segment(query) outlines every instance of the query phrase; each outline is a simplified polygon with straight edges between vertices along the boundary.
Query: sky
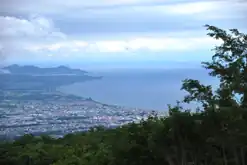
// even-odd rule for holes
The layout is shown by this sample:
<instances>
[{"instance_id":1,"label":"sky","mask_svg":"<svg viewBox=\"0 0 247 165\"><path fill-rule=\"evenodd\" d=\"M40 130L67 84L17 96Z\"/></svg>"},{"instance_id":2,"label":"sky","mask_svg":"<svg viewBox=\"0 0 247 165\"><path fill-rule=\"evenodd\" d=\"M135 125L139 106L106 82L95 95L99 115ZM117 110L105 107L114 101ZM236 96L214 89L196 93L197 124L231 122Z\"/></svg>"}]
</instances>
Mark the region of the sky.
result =
<instances>
[{"instance_id":1,"label":"sky","mask_svg":"<svg viewBox=\"0 0 247 165\"><path fill-rule=\"evenodd\" d=\"M247 13L243 12L247 7L247 1L243 0L86 0L71 0L67 1L55 0L1 0L0 13L0 54L2 62L38 62L43 63L62 62L88 63L92 62L119 63L132 63L140 61L200 61L204 59L209 59L212 54L211 49L220 42L207 37L205 28L203 25L208 24L216 26L224 29L237 28L243 31L247 29L245 25Z\"/></svg>"}]
</instances>

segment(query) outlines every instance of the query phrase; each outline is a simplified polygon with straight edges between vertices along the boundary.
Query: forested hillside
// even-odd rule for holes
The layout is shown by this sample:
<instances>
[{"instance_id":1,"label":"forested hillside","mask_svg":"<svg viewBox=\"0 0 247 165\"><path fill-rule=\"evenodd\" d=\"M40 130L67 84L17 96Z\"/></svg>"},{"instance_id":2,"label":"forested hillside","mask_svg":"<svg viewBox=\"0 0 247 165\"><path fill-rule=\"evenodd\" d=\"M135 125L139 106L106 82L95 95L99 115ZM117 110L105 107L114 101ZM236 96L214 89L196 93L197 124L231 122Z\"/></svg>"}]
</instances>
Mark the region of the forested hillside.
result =
<instances>
[{"instance_id":1,"label":"forested hillside","mask_svg":"<svg viewBox=\"0 0 247 165\"><path fill-rule=\"evenodd\" d=\"M3 142L0 146L0 164L5 165L109 165L243 165L247 164L247 75L247 35L242 33L235 29L230 29L230 31L226 31L213 26L206 25L209 36L223 41L222 44L214 49L215 53L211 61L202 63L204 68L211 71L210 76L214 76L220 78L220 85L216 91L212 91L211 85L202 85L199 81L188 79L183 81L182 88L189 93L182 102L188 103L195 101L202 103L203 108L196 111L183 109L179 104L174 107L168 107L169 111L169 115L165 117L159 117L155 115L150 116L148 120L144 120L137 124L133 123L114 129L107 130L101 127L93 128L88 132L67 135L63 138L58 139L54 139L48 136L34 137L31 135L26 135L19 139L13 142Z\"/></svg>"}]
</instances>

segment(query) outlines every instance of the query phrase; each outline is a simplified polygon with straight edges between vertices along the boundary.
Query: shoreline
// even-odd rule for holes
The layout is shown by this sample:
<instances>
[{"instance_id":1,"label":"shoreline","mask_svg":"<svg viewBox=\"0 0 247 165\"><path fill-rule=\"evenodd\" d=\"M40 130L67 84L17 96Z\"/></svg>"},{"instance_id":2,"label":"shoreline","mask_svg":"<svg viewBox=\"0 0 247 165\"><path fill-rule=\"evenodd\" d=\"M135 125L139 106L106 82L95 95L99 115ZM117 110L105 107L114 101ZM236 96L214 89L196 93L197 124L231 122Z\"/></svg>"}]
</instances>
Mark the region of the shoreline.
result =
<instances>
[{"instance_id":1,"label":"shoreline","mask_svg":"<svg viewBox=\"0 0 247 165\"><path fill-rule=\"evenodd\" d=\"M107 103L104 102L99 100L99 101L94 99L93 97L89 96L90 97L85 97L81 95L77 94L74 94L74 92L67 92L63 91L60 89L58 88L65 88L71 85L80 84L84 83L83 82L79 83L81 82L77 83L75 83L68 85L64 85L57 88L56 87L56 91L57 91L63 94L72 95L83 98L84 99L91 99L93 102L102 104L103 105L110 106L114 106L126 108L135 109L142 109L146 111L162 111L164 110L159 110L144 108L130 106L124 105L115 104Z\"/></svg>"},{"instance_id":2,"label":"shoreline","mask_svg":"<svg viewBox=\"0 0 247 165\"><path fill-rule=\"evenodd\" d=\"M90 128L101 125L107 128L112 128L132 122L138 121L148 116L151 112L143 109L132 108L105 104L94 100L82 97L78 97L74 95L69 95L59 91L49 92L35 92L28 91L17 94L10 92L9 96L12 100L6 102L5 108L3 104L0 112L1 117L0 126L1 130L0 137L2 139L11 139L22 136L26 134L47 135L64 135L71 133L87 131Z\"/></svg>"}]
</instances>

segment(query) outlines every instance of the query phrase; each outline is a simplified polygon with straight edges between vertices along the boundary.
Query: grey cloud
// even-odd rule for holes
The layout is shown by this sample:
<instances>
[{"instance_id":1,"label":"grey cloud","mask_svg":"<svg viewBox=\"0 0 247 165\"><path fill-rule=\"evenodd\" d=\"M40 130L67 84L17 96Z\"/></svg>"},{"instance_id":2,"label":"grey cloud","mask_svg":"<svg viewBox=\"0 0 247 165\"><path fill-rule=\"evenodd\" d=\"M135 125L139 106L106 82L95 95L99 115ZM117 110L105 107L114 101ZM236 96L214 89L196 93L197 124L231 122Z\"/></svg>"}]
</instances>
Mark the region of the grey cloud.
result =
<instances>
[{"instance_id":1,"label":"grey cloud","mask_svg":"<svg viewBox=\"0 0 247 165\"><path fill-rule=\"evenodd\" d=\"M198 0L166 0L168 1L160 0L140 0L133 3L126 3L122 4L118 3L124 1L107 1L112 3L104 3L106 1L98 0L90 1L72 0L68 1L52 0L35 0L35 4L33 0L19 0L18 3L13 3L15 0L10 0L8 4L6 0L2 8L0 6L0 11L6 11L2 13L12 13L12 15L28 15L37 13L52 18L57 26L64 32L72 34L79 33L104 33L135 32L142 31L140 32L161 31L178 30L200 28L202 25L211 23L219 23L224 25L230 24L230 22L237 22L237 19L219 20L204 19L199 17L195 19L196 15L172 15L164 11L158 11L154 8L162 5L192 2L198 2ZM222 8L217 11L217 15L226 8ZM145 10L138 10L143 6ZM16 5L20 5L18 9Z\"/></svg>"},{"instance_id":2,"label":"grey cloud","mask_svg":"<svg viewBox=\"0 0 247 165\"><path fill-rule=\"evenodd\" d=\"M169 19L156 20L152 19L139 18L139 19L126 20L118 21L117 19L113 20L109 20L89 21L91 20L81 21L79 20L75 21L71 20L71 21L67 20L61 21L57 21L57 25L62 28L60 29L64 32L68 34L87 34L98 33L96 34L105 33L115 33L136 32L165 32L172 31L187 30L196 29L202 27L202 24L197 22L197 23L190 22L187 20L181 21Z\"/></svg>"},{"instance_id":3,"label":"grey cloud","mask_svg":"<svg viewBox=\"0 0 247 165\"><path fill-rule=\"evenodd\" d=\"M239 15L243 18L206 19L197 15L168 14L170 13L161 10L157 11L155 7L164 5L192 2L198 2L198 0L140 0L135 3L130 3L120 4L120 2L124 0L107 1L115 3L104 4L102 0L93 0L89 1L75 0L66 1L56 0L2 0L0 7L0 15L5 16L11 16L17 20L28 20L28 27L34 30L22 29L20 25L16 24L14 26L6 25L4 27L2 21L1 23L0 32L1 38L0 43L8 49L1 49L2 54L12 54L19 47L23 47L22 43L49 43L51 40L56 41L56 37L58 38L64 35L77 35L82 37L85 36L96 35L99 39L102 34L112 36L116 36L121 33L150 33L154 32L158 33L186 31L195 31L199 29L202 29L204 24L210 24L225 28L245 28L244 7L240 8L238 13L229 13L232 14ZM50 28L45 26L41 31L31 25L30 24L30 15L34 14L36 14L50 18ZM8 30L12 26L18 31L18 35L1 35L4 31ZM227 13L226 9L222 7L217 12L218 15L221 11ZM245 1L243 4L247 6ZM208 2L210 0L204 0ZM1 29L2 26L5 29ZM12 50L13 52L7 52Z\"/></svg>"},{"instance_id":4,"label":"grey cloud","mask_svg":"<svg viewBox=\"0 0 247 165\"><path fill-rule=\"evenodd\" d=\"M53 24L52 20L47 19L43 17L31 17L28 19L22 19L14 17L4 16L0 16L0 20L1 24L0 29L0 63L6 62L5 61L5 59L11 57L16 56L14 57L19 56L20 52L26 47L36 43L38 44L47 43L53 41L64 39L66 35L60 32Z\"/></svg>"},{"instance_id":5,"label":"grey cloud","mask_svg":"<svg viewBox=\"0 0 247 165\"><path fill-rule=\"evenodd\" d=\"M150 7L175 4L179 4L197 2L202 2L197 0L133 0L132 4L131 1L118 0L114 1L96 0L90 1L72 0L68 1L54 0L17 0L4 0L4 3L0 7L0 11L2 14L6 13L16 15L25 15L34 14L34 13L48 16L73 17L80 15L81 18L84 15L88 15L86 16L93 15L98 16L104 14L105 10L106 11L114 10L112 11L119 15L119 11L126 15L130 11L124 12L125 9L131 9L137 7ZM201 0L207 2L212 1L216 1L214 0ZM97 15L94 13L100 13ZM151 13L145 13L148 14L153 14Z\"/></svg>"},{"instance_id":6,"label":"grey cloud","mask_svg":"<svg viewBox=\"0 0 247 165\"><path fill-rule=\"evenodd\" d=\"M78 9L78 8L82 10L91 9L101 9L118 8L135 6L144 5L154 5L174 3L185 2L189 2L187 1L193 2L197 0L166 0L168 1L160 0L133 0L133 2L120 0L121 1L112 1L96 0L90 1L72 0L68 1L54 0L34 0L36 1L30 0L2 0L0 8L0 11L11 12L16 12L23 13L28 12L26 13L40 12L44 14L46 14L60 12L66 11L68 9Z\"/></svg>"},{"instance_id":7,"label":"grey cloud","mask_svg":"<svg viewBox=\"0 0 247 165\"><path fill-rule=\"evenodd\" d=\"M114 34L119 33L129 33L136 32L134 33L144 32L148 33L155 32L175 32L193 30L198 30L203 29L203 25L208 24L214 25L218 26L222 28L246 28L245 24L242 18L237 19L233 19L211 20L196 19L189 17L182 17L184 18L163 16L152 17L135 16L134 15L132 19L124 18L105 19L95 20L86 19L64 20L60 20L54 19L57 25L62 28L60 29L65 33L69 35L74 34L78 34L91 35L95 33L97 34L110 33Z\"/></svg>"}]
</instances>

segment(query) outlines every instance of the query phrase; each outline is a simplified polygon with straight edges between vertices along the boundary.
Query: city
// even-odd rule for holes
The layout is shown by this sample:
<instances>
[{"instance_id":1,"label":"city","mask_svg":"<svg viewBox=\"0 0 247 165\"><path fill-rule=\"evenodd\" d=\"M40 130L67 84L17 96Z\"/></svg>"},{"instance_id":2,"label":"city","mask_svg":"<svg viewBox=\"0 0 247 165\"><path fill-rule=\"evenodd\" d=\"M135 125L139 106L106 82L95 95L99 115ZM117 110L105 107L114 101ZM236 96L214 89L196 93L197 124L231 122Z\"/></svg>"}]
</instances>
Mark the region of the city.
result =
<instances>
[{"instance_id":1,"label":"city","mask_svg":"<svg viewBox=\"0 0 247 165\"><path fill-rule=\"evenodd\" d=\"M0 137L4 139L11 139L29 133L36 135L47 134L57 137L65 135L64 134L87 130L92 127L101 125L108 128L112 128L124 124L141 120L142 118L146 118L151 112L151 111L132 108L128 108L119 106L103 104L92 100L91 98L81 98L76 96L63 94L59 92L40 92L35 96L35 92L14 92L5 92L4 96L5 98L0 105L0 130Z\"/></svg>"}]
</instances>

